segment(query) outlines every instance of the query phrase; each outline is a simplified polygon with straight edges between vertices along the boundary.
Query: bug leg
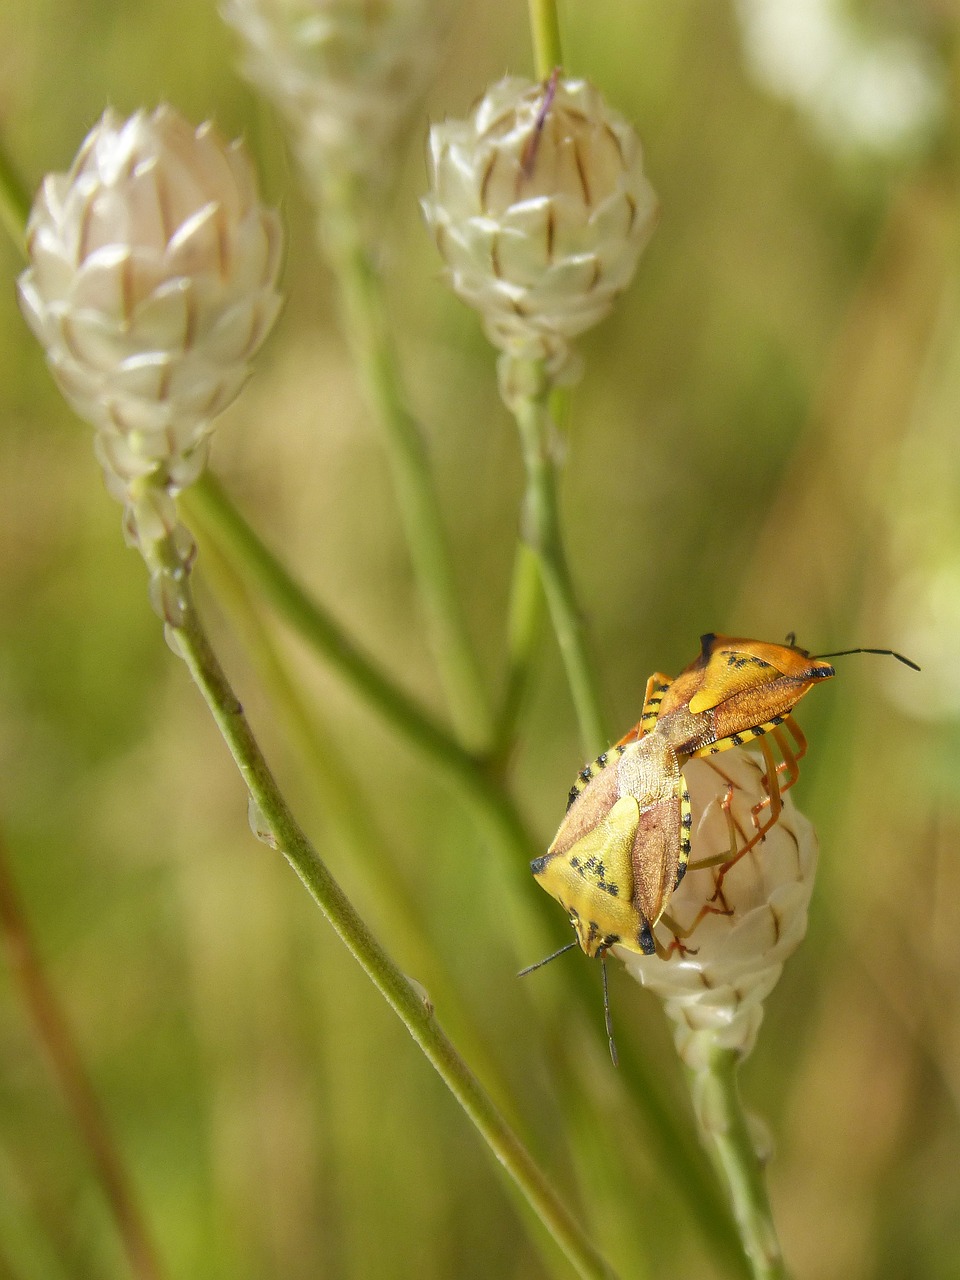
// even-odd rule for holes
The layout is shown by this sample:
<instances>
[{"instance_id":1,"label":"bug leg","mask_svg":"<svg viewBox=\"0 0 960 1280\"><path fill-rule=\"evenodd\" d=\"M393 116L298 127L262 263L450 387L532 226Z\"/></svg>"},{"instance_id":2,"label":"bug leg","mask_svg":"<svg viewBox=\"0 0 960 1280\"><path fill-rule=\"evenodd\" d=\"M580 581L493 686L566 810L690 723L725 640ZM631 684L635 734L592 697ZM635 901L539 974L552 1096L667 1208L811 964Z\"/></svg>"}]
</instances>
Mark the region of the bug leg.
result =
<instances>
[{"instance_id":1,"label":"bug leg","mask_svg":"<svg viewBox=\"0 0 960 1280\"><path fill-rule=\"evenodd\" d=\"M669 960L673 954L678 953L681 957L687 954L697 954L698 949L687 947L684 941L693 930L686 930L671 916L665 913L661 917L661 921L671 932L673 936L670 943L665 945L652 933L656 955L663 960Z\"/></svg>"},{"instance_id":2,"label":"bug leg","mask_svg":"<svg viewBox=\"0 0 960 1280\"><path fill-rule=\"evenodd\" d=\"M681 773L679 798L680 806L680 843L676 876L672 891L678 887L682 880L688 867L691 842L692 815L689 792Z\"/></svg>"},{"instance_id":3,"label":"bug leg","mask_svg":"<svg viewBox=\"0 0 960 1280\"><path fill-rule=\"evenodd\" d=\"M799 777L799 762L806 755L808 747L807 741L802 731L791 716L787 716L784 721L784 726L790 733L794 741L793 749L786 742L782 729L774 734L782 753L786 770L786 780L780 789L782 794L792 787Z\"/></svg>"},{"instance_id":4,"label":"bug leg","mask_svg":"<svg viewBox=\"0 0 960 1280\"><path fill-rule=\"evenodd\" d=\"M786 759L778 764L767 739L762 739L761 748L767 768L761 782L767 793L765 797L751 809L751 817L758 836L753 839L764 839L767 831L777 822L782 811L782 796L784 788L780 784L780 774L791 769ZM779 731L774 730L772 735L777 743L791 760L789 748L779 735ZM769 810L768 820L762 822L760 816L764 810ZM788 785L792 785L798 775L795 770L792 779L788 778Z\"/></svg>"},{"instance_id":5,"label":"bug leg","mask_svg":"<svg viewBox=\"0 0 960 1280\"><path fill-rule=\"evenodd\" d=\"M646 685L642 711L640 719L615 745L621 747L638 740L653 730L658 720L660 704L664 695L672 682L670 678L662 673L655 673L649 677Z\"/></svg>"},{"instance_id":6,"label":"bug leg","mask_svg":"<svg viewBox=\"0 0 960 1280\"><path fill-rule=\"evenodd\" d=\"M782 792L793 783L798 775L797 756L789 748L777 729L771 730L786 759L778 766L768 739L764 736L760 742L767 770L762 781L768 795L750 810L755 833L741 845L738 841L738 831L732 814L733 786L729 784L720 804L724 814L730 841L726 853L689 863L691 869L719 868L715 881L715 890L709 902L723 901L723 881L732 867L761 842L779 819L782 809ZM786 785L781 789L778 775L782 771L787 773ZM795 740L802 737L798 728L794 734ZM765 818L760 819L764 809L770 810Z\"/></svg>"},{"instance_id":7,"label":"bug leg","mask_svg":"<svg viewBox=\"0 0 960 1280\"><path fill-rule=\"evenodd\" d=\"M756 829L754 835L720 866L716 879L716 886L712 901L721 898L724 878L736 863L761 842L779 819L782 809L782 794L779 784L777 764L769 741L765 738L760 743L768 770L762 781L768 793L765 799L751 809L751 816ZM733 827L733 820L729 805L730 793L730 788L723 801L729 824ZM765 821L760 821L760 812L766 808L770 809Z\"/></svg>"},{"instance_id":8,"label":"bug leg","mask_svg":"<svg viewBox=\"0 0 960 1280\"><path fill-rule=\"evenodd\" d=\"M733 783L729 783L720 804L728 828L729 844L725 852L706 858L693 861L688 864L690 870L698 870L721 866L729 862L738 855L738 835L731 808L734 792Z\"/></svg>"},{"instance_id":9,"label":"bug leg","mask_svg":"<svg viewBox=\"0 0 960 1280\"><path fill-rule=\"evenodd\" d=\"M665 946L654 937L657 954L662 959L669 959L675 952L682 956L688 954L697 954L697 948L691 948L685 945L686 940L691 936L706 917L713 914L729 916L733 914L732 908L727 905L721 894L722 906L712 905L712 900L702 906L689 926L683 926L671 915L665 913L661 916L661 920L673 935L671 942Z\"/></svg>"}]
</instances>

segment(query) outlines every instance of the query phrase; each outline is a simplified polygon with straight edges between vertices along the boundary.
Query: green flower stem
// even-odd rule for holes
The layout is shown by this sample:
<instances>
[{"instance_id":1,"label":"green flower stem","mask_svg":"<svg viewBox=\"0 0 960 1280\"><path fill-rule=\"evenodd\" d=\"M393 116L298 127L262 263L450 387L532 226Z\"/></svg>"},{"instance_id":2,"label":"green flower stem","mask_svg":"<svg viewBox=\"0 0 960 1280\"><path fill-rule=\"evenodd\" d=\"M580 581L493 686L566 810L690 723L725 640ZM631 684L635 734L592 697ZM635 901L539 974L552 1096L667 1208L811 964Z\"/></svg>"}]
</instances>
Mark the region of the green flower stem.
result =
<instances>
[{"instance_id":1,"label":"green flower stem","mask_svg":"<svg viewBox=\"0 0 960 1280\"><path fill-rule=\"evenodd\" d=\"M280 613L325 659L367 705L383 717L402 737L441 770L459 780L468 791L489 793L492 785L485 782L483 768L447 731L393 682L375 662L362 651L323 607L309 597L253 530L208 472L180 500L186 512L196 514L215 538L219 546Z\"/></svg>"},{"instance_id":2,"label":"green flower stem","mask_svg":"<svg viewBox=\"0 0 960 1280\"><path fill-rule=\"evenodd\" d=\"M550 384L541 364L517 362L515 385L525 388L511 397L511 408L518 424L528 483L524 500L523 535L537 557L551 619L559 643L578 720L582 748L588 758L596 758L609 744L601 713L597 687L587 651L585 637L561 534L557 488L557 470L551 450L550 434L554 429L549 407Z\"/></svg>"},{"instance_id":3,"label":"green flower stem","mask_svg":"<svg viewBox=\"0 0 960 1280\"><path fill-rule=\"evenodd\" d=\"M78 1130L90 1156L126 1252L131 1272L139 1280L162 1280L164 1273L136 1201L133 1185L85 1067L70 1025L46 976L41 958L15 887L4 847L0 842L0 932L7 951L13 976L20 989L37 1038L48 1058Z\"/></svg>"},{"instance_id":4,"label":"green flower stem","mask_svg":"<svg viewBox=\"0 0 960 1280\"><path fill-rule=\"evenodd\" d=\"M739 1094L737 1079L739 1056L734 1050L716 1049L711 1054L705 1068L690 1073L695 1109L705 1145L729 1194L742 1243L754 1280L788 1280L769 1202L762 1165L753 1143Z\"/></svg>"},{"instance_id":5,"label":"green flower stem","mask_svg":"<svg viewBox=\"0 0 960 1280\"><path fill-rule=\"evenodd\" d=\"M585 1280L612 1280L613 1274L516 1135L512 1131L436 1021L432 1005L391 960L359 916L292 815L253 736L241 706L212 649L192 600L188 574L171 537L143 547L150 573L165 586L156 594L166 602L168 627L223 736L275 846L283 854L346 946L402 1021L575 1270Z\"/></svg>"},{"instance_id":6,"label":"green flower stem","mask_svg":"<svg viewBox=\"0 0 960 1280\"><path fill-rule=\"evenodd\" d=\"M515 557L508 617L507 648L507 670L503 696L497 720L495 743L491 758L501 770L507 765L514 742L515 734L543 635L545 618L544 600L537 559L529 545L521 537L518 541ZM562 431L569 415L570 397L566 389L557 389L551 394L550 403L551 415Z\"/></svg>"},{"instance_id":7,"label":"green flower stem","mask_svg":"<svg viewBox=\"0 0 960 1280\"><path fill-rule=\"evenodd\" d=\"M470 749L479 754L489 749L494 730L490 701L467 630L421 428L408 407L384 303L383 284L370 243L363 233L364 209L356 184L345 179L326 182L322 228L324 244L339 284L346 335L369 403L380 427L392 473L398 503L426 617L432 647L459 739Z\"/></svg>"},{"instance_id":8,"label":"green flower stem","mask_svg":"<svg viewBox=\"0 0 960 1280\"><path fill-rule=\"evenodd\" d=\"M242 582L212 542L203 541L201 564L213 577L218 600L226 606L291 737L315 782L323 812L349 853L367 899L373 903L376 916L402 958L406 970L419 974L474 1069L501 1111L512 1111L509 1092L498 1067L487 1050L472 1018L428 936L415 901L397 867L396 859L374 817L374 806L364 797L315 707L308 707L272 637L260 619Z\"/></svg>"},{"instance_id":9,"label":"green flower stem","mask_svg":"<svg viewBox=\"0 0 960 1280\"><path fill-rule=\"evenodd\" d=\"M4 148L0 144L0 222L21 254L25 254L26 249L25 236L25 228L29 213L31 202L23 184Z\"/></svg>"},{"instance_id":10,"label":"green flower stem","mask_svg":"<svg viewBox=\"0 0 960 1280\"><path fill-rule=\"evenodd\" d=\"M555 68L562 67L563 63L559 23L556 0L528 0L532 40L534 48L536 75L538 79L544 81L548 79Z\"/></svg>"},{"instance_id":11,"label":"green flower stem","mask_svg":"<svg viewBox=\"0 0 960 1280\"><path fill-rule=\"evenodd\" d=\"M507 668L502 702L497 721L496 734L491 756L501 770L505 767L513 747L518 721L529 685L535 659L543 631L544 605L538 561L530 547L522 540L517 547L514 565L508 619L507 652Z\"/></svg>"}]
</instances>

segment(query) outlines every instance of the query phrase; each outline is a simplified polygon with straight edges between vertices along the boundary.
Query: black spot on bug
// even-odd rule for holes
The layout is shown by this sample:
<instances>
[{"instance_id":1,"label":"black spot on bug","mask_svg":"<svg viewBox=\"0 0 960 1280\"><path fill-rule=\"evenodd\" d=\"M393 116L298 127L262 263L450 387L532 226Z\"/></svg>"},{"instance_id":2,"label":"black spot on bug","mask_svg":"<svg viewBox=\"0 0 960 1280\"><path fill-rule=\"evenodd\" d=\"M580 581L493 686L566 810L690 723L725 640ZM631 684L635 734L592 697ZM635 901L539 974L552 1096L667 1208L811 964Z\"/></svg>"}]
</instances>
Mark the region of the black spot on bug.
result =
<instances>
[{"instance_id":1,"label":"black spot on bug","mask_svg":"<svg viewBox=\"0 0 960 1280\"><path fill-rule=\"evenodd\" d=\"M542 873L546 866L549 855L543 855L531 861L530 866L531 870L534 875L538 875Z\"/></svg>"},{"instance_id":2,"label":"black spot on bug","mask_svg":"<svg viewBox=\"0 0 960 1280\"><path fill-rule=\"evenodd\" d=\"M644 920L637 934L637 942L640 947L643 954L648 955L655 954L656 949L650 929L647 923Z\"/></svg>"}]
</instances>

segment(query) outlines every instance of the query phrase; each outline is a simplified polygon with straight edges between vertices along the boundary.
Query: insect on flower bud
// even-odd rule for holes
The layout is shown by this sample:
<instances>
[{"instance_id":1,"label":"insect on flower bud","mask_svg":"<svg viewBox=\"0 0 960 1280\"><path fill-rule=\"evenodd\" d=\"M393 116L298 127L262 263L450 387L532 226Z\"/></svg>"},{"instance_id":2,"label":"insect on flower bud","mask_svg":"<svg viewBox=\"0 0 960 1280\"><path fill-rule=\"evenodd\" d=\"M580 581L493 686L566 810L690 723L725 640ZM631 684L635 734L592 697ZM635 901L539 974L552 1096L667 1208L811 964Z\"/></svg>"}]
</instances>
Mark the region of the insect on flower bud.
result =
<instances>
[{"instance_id":1,"label":"insect on flower bud","mask_svg":"<svg viewBox=\"0 0 960 1280\"><path fill-rule=\"evenodd\" d=\"M734 1049L743 1058L751 1052L763 1015L763 1001L777 983L785 961L804 937L817 860L817 841L812 825L797 811L788 792L778 821L752 850L731 868L722 883L722 897L712 905L729 908L730 914L709 913L685 942L686 952L667 961L614 947L630 973L663 1000L673 1022L676 1047L685 1064L696 1071L716 1048ZM730 831L721 803L732 786L731 812L741 845L753 834L751 809L765 798L763 761L754 753L741 747L718 756L690 760L684 768L694 819L691 864L721 854L730 847ZM671 917L687 926L714 894L717 868L690 869L669 902ZM667 947L674 939L663 922L656 926L657 937Z\"/></svg>"},{"instance_id":2,"label":"insect on flower bud","mask_svg":"<svg viewBox=\"0 0 960 1280\"><path fill-rule=\"evenodd\" d=\"M435 124L430 135L431 191L422 204L457 295L481 313L489 339L510 357L545 361L555 377L568 365L570 340L601 320L630 281L655 222L657 201L643 170L641 143L632 127L585 81L559 78L544 85L508 77L492 87L467 120Z\"/></svg>"},{"instance_id":3,"label":"insect on flower bud","mask_svg":"<svg viewBox=\"0 0 960 1280\"><path fill-rule=\"evenodd\" d=\"M18 280L22 311L45 349L53 375L70 404L97 430L97 449L112 493L125 502L136 481L149 476L174 491L193 481L201 468L212 420L234 399L249 373L251 359L273 324L281 304L276 285L283 240L278 215L260 204L252 167L241 142L225 143L210 122L195 128L167 105L148 115L141 111L124 121L108 110L87 137L68 173L48 175L36 198L27 228L30 265Z\"/></svg>"}]
</instances>

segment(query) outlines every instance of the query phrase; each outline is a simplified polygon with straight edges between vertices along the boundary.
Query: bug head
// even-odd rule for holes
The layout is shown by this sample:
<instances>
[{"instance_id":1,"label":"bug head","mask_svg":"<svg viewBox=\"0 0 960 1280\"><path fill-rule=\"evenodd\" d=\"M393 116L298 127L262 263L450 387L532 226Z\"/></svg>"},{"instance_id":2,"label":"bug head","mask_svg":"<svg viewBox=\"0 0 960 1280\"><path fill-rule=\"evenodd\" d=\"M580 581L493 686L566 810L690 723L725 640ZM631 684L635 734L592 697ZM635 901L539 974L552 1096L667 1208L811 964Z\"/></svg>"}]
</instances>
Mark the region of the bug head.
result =
<instances>
[{"instance_id":1,"label":"bug head","mask_svg":"<svg viewBox=\"0 0 960 1280\"><path fill-rule=\"evenodd\" d=\"M621 939L619 933L606 928L616 911L611 905L611 897L615 902L616 896L598 887L594 881L580 874L581 863L576 857L548 853L531 861L531 870L540 885L557 900L568 914L576 936L576 942L587 956L592 958L600 955Z\"/></svg>"},{"instance_id":2,"label":"bug head","mask_svg":"<svg viewBox=\"0 0 960 1280\"><path fill-rule=\"evenodd\" d=\"M524 976L540 968L579 945L587 956L600 958L601 963L604 1019L610 1054L614 1066L618 1066L618 1055L612 1025L605 958L608 949L620 940L617 936L603 934L595 923L586 924L578 911L566 906L576 935L575 939L544 958L521 970L518 976ZM534 875L543 886L564 905L563 900L555 890L558 886L554 884L550 874L550 861L556 861L556 855L548 854L533 860L531 867Z\"/></svg>"},{"instance_id":3,"label":"bug head","mask_svg":"<svg viewBox=\"0 0 960 1280\"><path fill-rule=\"evenodd\" d=\"M694 717L713 712L717 737L723 737L747 727L758 726L790 712L796 704L814 685L835 675L835 668L822 657L815 657L793 643L780 644L709 633L701 637L701 650L697 658L672 682L661 705L661 716L682 706Z\"/></svg>"},{"instance_id":4,"label":"bug head","mask_svg":"<svg viewBox=\"0 0 960 1280\"><path fill-rule=\"evenodd\" d=\"M701 653L688 670L701 672L700 687L689 700L692 713L708 710L734 697L765 689L775 697L790 690L794 703L816 683L835 676L835 668L821 657L814 657L794 643L781 644L734 637L721 636L710 633L701 637Z\"/></svg>"}]
</instances>

